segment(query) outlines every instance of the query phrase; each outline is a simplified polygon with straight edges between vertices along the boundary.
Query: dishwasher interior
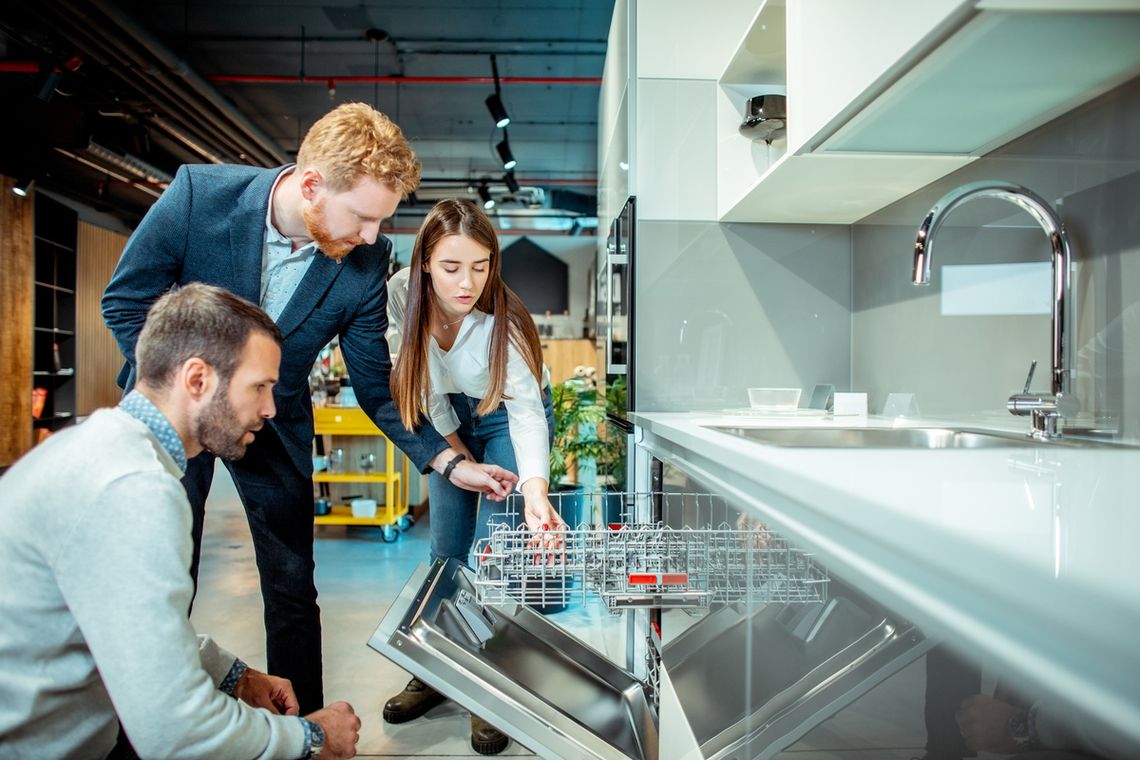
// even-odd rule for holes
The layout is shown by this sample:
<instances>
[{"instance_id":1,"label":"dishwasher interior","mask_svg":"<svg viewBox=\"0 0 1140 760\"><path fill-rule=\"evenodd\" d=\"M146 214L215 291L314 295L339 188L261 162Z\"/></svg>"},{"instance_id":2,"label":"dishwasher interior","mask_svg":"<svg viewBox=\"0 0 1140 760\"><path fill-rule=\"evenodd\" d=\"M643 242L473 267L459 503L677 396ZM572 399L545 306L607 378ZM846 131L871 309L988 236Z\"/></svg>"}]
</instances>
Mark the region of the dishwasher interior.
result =
<instances>
[{"instance_id":1,"label":"dishwasher interior","mask_svg":"<svg viewBox=\"0 0 1140 760\"><path fill-rule=\"evenodd\" d=\"M521 519L522 501L512 497L476 546L471 568L453 560L418 569L387 613L368 644L543 757L653 758L769 758L926 651L929 645L917 629L829 577L825 567L753 517L743 516L716 494L645 492L551 495L562 515L577 515L573 528L552 534L531 534ZM590 603L626 619L626 662L618 664L567 632L539 611ZM662 641L662 613L692 617L691 625Z\"/></svg>"}]
</instances>

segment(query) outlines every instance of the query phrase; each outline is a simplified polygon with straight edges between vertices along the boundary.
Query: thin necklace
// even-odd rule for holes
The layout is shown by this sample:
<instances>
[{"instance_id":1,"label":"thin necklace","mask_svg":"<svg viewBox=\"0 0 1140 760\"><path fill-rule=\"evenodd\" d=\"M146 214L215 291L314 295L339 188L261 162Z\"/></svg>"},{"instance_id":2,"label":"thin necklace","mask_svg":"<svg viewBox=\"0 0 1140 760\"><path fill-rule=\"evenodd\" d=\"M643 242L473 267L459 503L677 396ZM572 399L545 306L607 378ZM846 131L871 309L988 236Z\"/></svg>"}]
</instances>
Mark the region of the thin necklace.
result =
<instances>
[{"instance_id":1,"label":"thin necklace","mask_svg":"<svg viewBox=\"0 0 1140 760\"><path fill-rule=\"evenodd\" d=\"M458 319L448 323L444 323L441 328L445 331L449 330L451 326L463 320L466 315L462 315Z\"/></svg>"}]
</instances>

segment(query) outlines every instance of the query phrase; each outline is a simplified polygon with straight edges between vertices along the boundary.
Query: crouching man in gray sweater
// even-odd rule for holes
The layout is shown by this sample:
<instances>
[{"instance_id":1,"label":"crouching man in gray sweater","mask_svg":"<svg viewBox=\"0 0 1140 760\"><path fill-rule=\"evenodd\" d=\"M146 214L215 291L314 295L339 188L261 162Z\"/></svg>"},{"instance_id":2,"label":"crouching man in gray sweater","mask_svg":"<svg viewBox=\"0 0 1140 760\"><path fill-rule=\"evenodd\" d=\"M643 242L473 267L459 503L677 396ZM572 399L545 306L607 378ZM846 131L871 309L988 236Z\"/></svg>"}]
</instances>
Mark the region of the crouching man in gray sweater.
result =
<instances>
[{"instance_id":1,"label":"crouching man in gray sweater","mask_svg":"<svg viewBox=\"0 0 1140 760\"><path fill-rule=\"evenodd\" d=\"M190 506L180 481L187 459L206 449L224 458L238 458L275 411L272 390L279 372L281 333L260 309L221 289L193 283L161 298L152 308L138 342L138 385L116 408L97 411L84 423L53 436L19 461L0 479L0 739L0 754L7 758L99 758L118 750L119 724L138 755L186 758L346 758L354 756L360 722L350 705L341 701L302 718L289 681L253 670L205 637L197 637L186 617L194 587L188 570L192 551Z\"/></svg>"}]
</instances>

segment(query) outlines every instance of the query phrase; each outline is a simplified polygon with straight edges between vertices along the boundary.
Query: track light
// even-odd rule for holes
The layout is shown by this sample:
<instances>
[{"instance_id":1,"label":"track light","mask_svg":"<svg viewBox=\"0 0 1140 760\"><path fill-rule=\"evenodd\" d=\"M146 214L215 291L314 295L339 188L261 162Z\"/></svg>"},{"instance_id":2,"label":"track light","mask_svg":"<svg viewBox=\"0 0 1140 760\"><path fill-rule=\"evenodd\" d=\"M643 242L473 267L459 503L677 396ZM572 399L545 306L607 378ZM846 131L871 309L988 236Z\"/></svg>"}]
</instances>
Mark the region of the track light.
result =
<instances>
[{"instance_id":1,"label":"track light","mask_svg":"<svg viewBox=\"0 0 1140 760\"><path fill-rule=\"evenodd\" d=\"M518 164L511 151L507 137L504 135L504 139L497 143L496 149L503 163L504 170L510 171Z\"/></svg>"},{"instance_id":2,"label":"track light","mask_svg":"<svg viewBox=\"0 0 1140 760\"><path fill-rule=\"evenodd\" d=\"M510 118L505 109L498 94L492 94L486 98L486 104L498 128L503 128L510 124Z\"/></svg>"},{"instance_id":3,"label":"track light","mask_svg":"<svg viewBox=\"0 0 1140 760\"><path fill-rule=\"evenodd\" d=\"M12 192L18 196L25 197L31 192L35 182L33 178L21 178L12 186Z\"/></svg>"},{"instance_id":4,"label":"track light","mask_svg":"<svg viewBox=\"0 0 1140 760\"><path fill-rule=\"evenodd\" d=\"M492 197L486 182L479 185L478 192L479 196L483 202L483 206L485 210L491 210L495 205L495 201Z\"/></svg>"},{"instance_id":5,"label":"track light","mask_svg":"<svg viewBox=\"0 0 1140 760\"><path fill-rule=\"evenodd\" d=\"M497 66L496 56L492 53L491 60L495 91L493 94L487 97L485 102L498 128L505 128L510 122L510 118L501 100L501 92L500 81Z\"/></svg>"},{"instance_id":6,"label":"track light","mask_svg":"<svg viewBox=\"0 0 1140 760\"><path fill-rule=\"evenodd\" d=\"M503 179L510 193L515 194L519 192L520 186L515 176L513 171L509 171L504 174Z\"/></svg>"}]
</instances>

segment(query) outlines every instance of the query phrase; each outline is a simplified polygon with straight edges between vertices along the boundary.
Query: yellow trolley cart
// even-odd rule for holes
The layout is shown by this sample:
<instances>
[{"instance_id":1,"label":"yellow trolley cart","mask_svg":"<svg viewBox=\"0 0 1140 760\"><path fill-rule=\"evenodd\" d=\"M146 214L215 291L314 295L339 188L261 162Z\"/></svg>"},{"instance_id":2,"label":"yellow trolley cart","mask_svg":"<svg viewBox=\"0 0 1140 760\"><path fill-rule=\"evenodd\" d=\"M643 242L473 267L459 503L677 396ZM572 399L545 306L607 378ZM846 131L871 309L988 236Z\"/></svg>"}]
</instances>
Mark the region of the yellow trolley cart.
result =
<instances>
[{"instance_id":1,"label":"yellow trolley cart","mask_svg":"<svg viewBox=\"0 0 1140 760\"><path fill-rule=\"evenodd\" d=\"M330 436L331 444L327 451L342 447L351 454L345 457L345 470L336 472L314 472L313 481L319 484L373 484L383 486L383 504L378 504L375 517L355 517L348 503L334 503L329 514L315 516L314 523L321 525L380 526L383 541L390 542L397 540L400 531L411 527L412 519L409 513L408 476L408 460L359 407L314 407L314 434ZM357 467L359 453L376 453L376 438L383 442L383 455L375 457L384 463L383 470L365 472ZM397 468L397 457L401 462Z\"/></svg>"}]
</instances>

